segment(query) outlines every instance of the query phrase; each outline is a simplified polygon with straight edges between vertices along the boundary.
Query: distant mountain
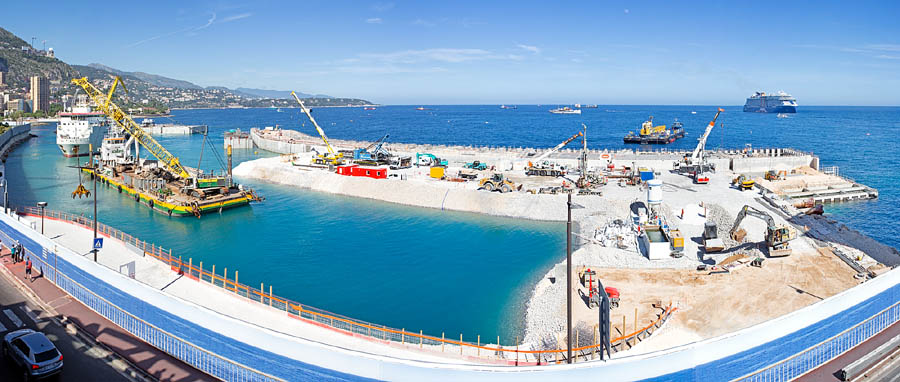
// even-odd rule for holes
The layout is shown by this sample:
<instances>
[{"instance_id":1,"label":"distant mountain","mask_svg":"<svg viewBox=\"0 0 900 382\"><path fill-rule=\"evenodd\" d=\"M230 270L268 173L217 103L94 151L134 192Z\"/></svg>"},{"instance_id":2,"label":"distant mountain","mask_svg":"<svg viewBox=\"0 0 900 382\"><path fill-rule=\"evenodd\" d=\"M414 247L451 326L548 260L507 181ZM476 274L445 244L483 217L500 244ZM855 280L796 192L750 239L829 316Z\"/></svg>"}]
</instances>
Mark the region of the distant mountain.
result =
<instances>
[{"instance_id":1,"label":"distant mountain","mask_svg":"<svg viewBox=\"0 0 900 382\"><path fill-rule=\"evenodd\" d=\"M275 90L271 90L239 87L233 90L235 93L248 98L259 98L282 99L292 99L291 91ZM327 95L319 94L314 95L300 92L297 92L298 97L303 98L335 98Z\"/></svg>"},{"instance_id":2,"label":"distant mountain","mask_svg":"<svg viewBox=\"0 0 900 382\"><path fill-rule=\"evenodd\" d=\"M102 70L122 76L128 76L133 77L156 86L186 89L202 89L204 88L190 82L142 72L128 72L120 70L98 63L92 63L86 66L93 68Z\"/></svg>"},{"instance_id":3,"label":"distant mountain","mask_svg":"<svg viewBox=\"0 0 900 382\"><path fill-rule=\"evenodd\" d=\"M20 89L30 87L29 80L31 76L39 75L48 78L52 89L66 86L71 78L76 77L78 73L66 63L54 57L50 57L41 51L34 50L28 43L6 30L0 27L0 70L8 71L8 86L13 89Z\"/></svg>"}]
</instances>

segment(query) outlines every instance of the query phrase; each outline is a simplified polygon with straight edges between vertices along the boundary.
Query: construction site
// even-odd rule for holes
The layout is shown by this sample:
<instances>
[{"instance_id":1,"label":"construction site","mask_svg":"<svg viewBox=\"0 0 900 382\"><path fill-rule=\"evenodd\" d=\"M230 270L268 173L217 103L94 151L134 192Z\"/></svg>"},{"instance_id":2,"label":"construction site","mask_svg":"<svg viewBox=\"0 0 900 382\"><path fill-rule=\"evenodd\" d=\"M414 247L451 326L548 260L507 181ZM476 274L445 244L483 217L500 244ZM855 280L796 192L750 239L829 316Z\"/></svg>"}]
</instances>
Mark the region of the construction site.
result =
<instances>
[{"instance_id":1,"label":"construction site","mask_svg":"<svg viewBox=\"0 0 900 382\"><path fill-rule=\"evenodd\" d=\"M601 151L588 149L589 126L583 126L551 149L465 147L388 143L389 135L375 142L329 140L308 109L302 108L321 136L275 128L253 129L249 135L257 147L281 153L282 156L245 162L234 169L235 176L297 186L313 190L415 206L547 221L566 221L570 211L573 224L572 280L574 343L581 345L596 344L601 302L609 300L611 336L622 338L613 351L648 352L718 336L778 317L851 288L900 264L900 253L824 216L823 203L878 198L878 191L840 176L835 168L820 172L816 155L787 148L706 150L706 140L723 110L716 112L693 151ZM566 349L566 265L564 260L548 271L535 287L527 307L525 333L520 347L537 351ZM666 320L665 328L652 335L626 337L630 333Z\"/></svg>"}]
</instances>

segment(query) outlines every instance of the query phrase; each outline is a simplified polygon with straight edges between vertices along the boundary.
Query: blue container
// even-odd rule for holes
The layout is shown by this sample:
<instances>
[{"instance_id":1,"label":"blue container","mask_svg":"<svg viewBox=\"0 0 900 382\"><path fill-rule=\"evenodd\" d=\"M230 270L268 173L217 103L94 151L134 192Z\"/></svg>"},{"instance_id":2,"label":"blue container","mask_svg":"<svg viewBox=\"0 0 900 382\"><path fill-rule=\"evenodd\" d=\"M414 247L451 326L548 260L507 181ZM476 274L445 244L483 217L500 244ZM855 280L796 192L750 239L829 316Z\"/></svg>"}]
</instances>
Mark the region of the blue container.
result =
<instances>
[{"instance_id":1,"label":"blue container","mask_svg":"<svg viewBox=\"0 0 900 382\"><path fill-rule=\"evenodd\" d=\"M647 181L653 179L654 179L654 174L651 170L644 168L640 168L639 171L641 180L643 181Z\"/></svg>"}]
</instances>

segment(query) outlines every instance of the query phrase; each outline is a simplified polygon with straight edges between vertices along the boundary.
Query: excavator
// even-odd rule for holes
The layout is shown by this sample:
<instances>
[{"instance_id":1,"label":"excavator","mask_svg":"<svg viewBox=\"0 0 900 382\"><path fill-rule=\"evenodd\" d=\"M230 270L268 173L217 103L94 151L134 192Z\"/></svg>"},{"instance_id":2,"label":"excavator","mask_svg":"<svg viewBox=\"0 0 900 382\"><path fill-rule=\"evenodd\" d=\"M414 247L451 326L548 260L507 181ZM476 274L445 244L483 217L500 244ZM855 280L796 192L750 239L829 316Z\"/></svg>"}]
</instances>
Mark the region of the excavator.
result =
<instances>
[{"instance_id":1,"label":"excavator","mask_svg":"<svg viewBox=\"0 0 900 382\"><path fill-rule=\"evenodd\" d=\"M703 175L704 172L714 170L714 166L708 163L704 154L705 145L709 135L714 127L718 117L725 109L719 108L712 121L708 124L704 133L699 140L698 144L692 153L684 157L682 162L674 162L674 170L680 173L692 175L694 183L701 184L706 184L710 181L708 176Z\"/></svg>"},{"instance_id":2,"label":"excavator","mask_svg":"<svg viewBox=\"0 0 900 382\"><path fill-rule=\"evenodd\" d=\"M730 231L730 237L736 241L740 242L746 237L747 233L740 225L744 218L749 215L761 219L767 223L767 228L765 240L769 250L769 257L779 257L788 256L793 252L789 246L789 242L797 237L797 232L791 226L776 226L774 219L767 213L759 210L749 205L745 205L741 210L736 219L733 226Z\"/></svg>"},{"instance_id":3,"label":"excavator","mask_svg":"<svg viewBox=\"0 0 900 382\"><path fill-rule=\"evenodd\" d=\"M536 157L529 161L526 170L526 175L535 176L549 176L558 177L564 175L564 173L561 167L548 163L543 162L545 159L579 137L583 136L584 132L578 132L578 133L567 139L553 148Z\"/></svg>"},{"instance_id":4,"label":"excavator","mask_svg":"<svg viewBox=\"0 0 900 382\"><path fill-rule=\"evenodd\" d=\"M740 175L732 180L732 184L740 190L743 191L748 190L752 190L755 185L755 181L748 176L744 174L740 174Z\"/></svg>"},{"instance_id":5,"label":"excavator","mask_svg":"<svg viewBox=\"0 0 900 382\"><path fill-rule=\"evenodd\" d=\"M328 153L318 154L312 159L312 164L316 164L321 165L325 164L334 165L340 165L344 164L343 154L336 152L329 142L322 128L318 124L311 114L310 110L306 107L293 90L291 94L299 104L302 110L307 116L313 124L325 144Z\"/></svg>"},{"instance_id":6,"label":"excavator","mask_svg":"<svg viewBox=\"0 0 900 382\"><path fill-rule=\"evenodd\" d=\"M389 162L392 155L384 148L384 144L389 136L389 134L383 135L383 137L366 147L353 150L353 159L355 163L366 165L375 165L387 163Z\"/></svg>"}]
</instances>

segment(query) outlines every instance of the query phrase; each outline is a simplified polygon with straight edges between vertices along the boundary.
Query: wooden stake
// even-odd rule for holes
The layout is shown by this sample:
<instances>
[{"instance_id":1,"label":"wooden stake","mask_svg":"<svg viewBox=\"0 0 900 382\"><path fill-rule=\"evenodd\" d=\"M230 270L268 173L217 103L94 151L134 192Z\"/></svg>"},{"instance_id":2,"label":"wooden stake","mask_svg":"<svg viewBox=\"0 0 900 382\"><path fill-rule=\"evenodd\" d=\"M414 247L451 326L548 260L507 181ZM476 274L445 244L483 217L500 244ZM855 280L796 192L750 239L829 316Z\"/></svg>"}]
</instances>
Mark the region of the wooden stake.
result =
<instances>
[{"instance_id":1,"label":"wooden stake","mask_svg":"<svg viewBox=\"0 0 900 382\"><path fill-rule=\"evenodd\" d=\"M273 295L272 290L272 286L270 283L269 294L269 306L273 305L272 304L272 297ZM332 320L333 322L333 319Z\"/></svg>"},{"instance_id":2,"label":"wooden stake","mask_svg":"<svg viewBox=\"0 0 900 382\"><path fill-rule=\"evenodd\" d=\"M480 356L480 335L477 335L477 346L479 346L475 349L477 349L477 356Z\"/></svg>"},{"instance_id":3,"label":"wooden stake","mask_svg":"<svg viewBox=\"0 0 900 382\"><path fill-rule=\"evenodd\" d=\"M463 339L463 335L464 334L460 333L460 353L462 356L463 352L463 347L462 343Z\"/></svg>"},{"instance_id":4,"label":"wooden stake","mask_svg":"<svg viewBox=\"0 0 900 382\"><path fill-rule=\"evenodd\" d=\"M639 308L635 307L634 325L634 329L636 333L637 333L638 327L638 309ZM635 342L632 343L635 344L636 344L637 338L637 334L636 335Z\"/></svg>"},{"instance_id":5,"label":"wooden stake","mask_svg":"<svg viewBox=\"0 0 900 382\"><path fill-rule=\"evenodd\" d=\"M626 342L627 338L626 337L626 331L625 327L626 323L626 319L625 315L623 315L622 328L622 343L621 341L622 349L620 350L626 350L624 349Z\"/></svg>"},{"instance_id":6,"label":"wooden stake","mask_svg":"<svg viewBox=\"0 0 900 382\"><path fill-rule=\"evenodd\" d=\"M441 343L441 348L442 352L444 352L445 338L445 334L446 333L442 332Z\"/></svg>"},{"instance_id":7,"label":"wooden stake","mask_svg":"<svg viewBox=\"0 0 900 382\"><path fill-rule=\"evenodd\" d=\"M423 338L422 336L423 332L424 331L420 330L420 337L419 335L420 343L420 348L424 347L423 346Z\"/></svg>"}]
</instances>

